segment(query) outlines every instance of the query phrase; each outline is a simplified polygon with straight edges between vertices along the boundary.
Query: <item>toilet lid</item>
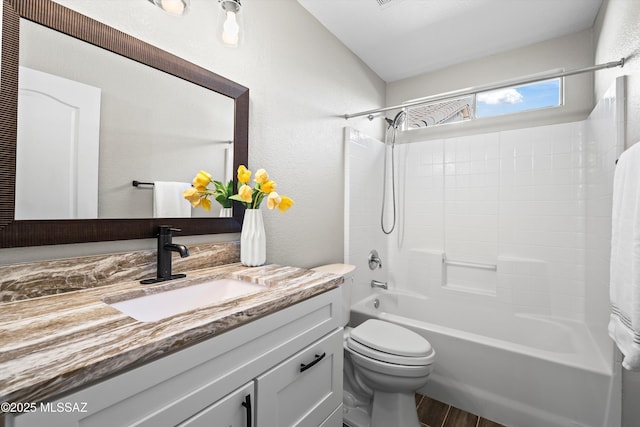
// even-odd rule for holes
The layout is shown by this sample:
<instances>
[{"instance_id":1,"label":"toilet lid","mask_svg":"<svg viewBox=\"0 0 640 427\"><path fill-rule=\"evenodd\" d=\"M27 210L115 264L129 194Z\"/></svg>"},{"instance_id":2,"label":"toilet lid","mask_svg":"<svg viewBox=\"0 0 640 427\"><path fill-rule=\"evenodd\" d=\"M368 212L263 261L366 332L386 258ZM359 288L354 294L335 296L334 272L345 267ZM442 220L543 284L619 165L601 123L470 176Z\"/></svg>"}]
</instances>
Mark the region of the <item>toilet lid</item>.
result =
<instances>
[{"instance_id":1,"label":"toilet lid","mask_svg":"<svg viewBox=\"0 0 640 427\"><path fill-rule=\"evenodd\" d=\"M377 351L398 356L423 358L432 354L433 350L429 342L417 333L392 323L374 319L369 319L357 327L351 330L350 338L354 341Z\"/></svg>"},{"instance_id":2,"label":"toilet lid","mask_svg":"<svg viewBox=\"0 0 640 427\"><path fill-rule=\"evenodd\" d=\"M346 349L354 356L357 354L366 358L395 365L408 366L427 366L432 364L435 358L435 352L432 352L425 356L416 357L396 355L380 351L362 344L349 337L345 345Z\"/></svg>"}]
</instances>

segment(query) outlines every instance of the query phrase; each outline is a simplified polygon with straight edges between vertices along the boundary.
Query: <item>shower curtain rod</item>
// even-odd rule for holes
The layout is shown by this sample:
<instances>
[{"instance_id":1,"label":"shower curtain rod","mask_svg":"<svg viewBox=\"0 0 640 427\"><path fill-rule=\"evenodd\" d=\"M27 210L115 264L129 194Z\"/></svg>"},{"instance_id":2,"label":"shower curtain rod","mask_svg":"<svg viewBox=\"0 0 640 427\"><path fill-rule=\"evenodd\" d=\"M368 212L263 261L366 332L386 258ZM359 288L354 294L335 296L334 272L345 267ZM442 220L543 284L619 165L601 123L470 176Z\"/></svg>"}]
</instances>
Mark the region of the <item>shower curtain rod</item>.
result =
<instances>
[{"instance_id":1,"label":"shower curtain rod","mask_svg":"<svg viewBox=\"0 0 640 427\"><path fill-rule=\"evenodd\" d=\"M625 57L620 60L569 71L531 77L515 80L511 80L502 82L456 90L426 97L416 100L393 106L369 110L361 112L343 115L345 119L349 119L362 116L368 116L369 120L373 119L375 114L398 109L420 105L455 97L470 95L475 93L501 89L518 85L522 85L557 78L597 71L603 69L617 67L623 67L625 62Z\"/></svg>"}]
</instances>

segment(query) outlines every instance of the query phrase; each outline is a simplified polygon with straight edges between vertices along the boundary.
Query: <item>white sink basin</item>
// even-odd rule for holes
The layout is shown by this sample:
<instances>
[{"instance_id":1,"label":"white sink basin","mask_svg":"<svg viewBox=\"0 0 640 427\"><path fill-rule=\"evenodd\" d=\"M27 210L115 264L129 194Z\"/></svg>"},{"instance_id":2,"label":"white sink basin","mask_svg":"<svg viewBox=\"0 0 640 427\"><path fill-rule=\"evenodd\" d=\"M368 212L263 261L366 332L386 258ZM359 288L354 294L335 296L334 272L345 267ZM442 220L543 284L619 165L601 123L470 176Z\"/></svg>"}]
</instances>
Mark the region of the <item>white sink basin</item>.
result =
<instances>
[{"instance_id":1,"label":"white sink basin","mask_svg":"<svg viewBox=\"0 0 640 427\"><path fill-rule=\"evenodd\" d=\"M125 300L108 304L138 321L150 322L159 320L191 310L214 304L220 303L265 290L267 286L231 279L218 279L201 283Z\"/></svg>"}]
</instances>

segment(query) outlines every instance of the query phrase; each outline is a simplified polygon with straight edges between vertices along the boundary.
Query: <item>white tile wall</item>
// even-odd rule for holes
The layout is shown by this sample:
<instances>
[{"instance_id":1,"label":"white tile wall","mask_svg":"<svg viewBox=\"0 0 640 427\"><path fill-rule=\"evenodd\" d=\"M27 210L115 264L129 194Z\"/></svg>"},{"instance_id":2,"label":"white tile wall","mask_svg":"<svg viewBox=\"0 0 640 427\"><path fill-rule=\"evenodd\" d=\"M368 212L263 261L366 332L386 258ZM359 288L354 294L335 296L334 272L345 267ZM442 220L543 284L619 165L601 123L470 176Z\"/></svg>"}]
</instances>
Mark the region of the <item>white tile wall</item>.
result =
<instances>
[{"instance_id":1,"label":"white tile wall","mask_svg":"<svg viewBox=\"0 0 640 427\"><path fill-rule=\"evenodd\" d=\"M456 290L476 294L485 303L494 303L518 312L536 312L583 320L585 291L584 287L586 166L582 123L563 124L408 144L398 147L407 162L399 162L399 175L404 178L405 192L400 213L403 219L402 238L390 244L389 251L394 267L390 273L396 286L427 294L453 298ZM448 259L491 264L505 265L505 259L517 258L528 262L544 274L503 273L459 267L445 267L438 284L425 283L417 277L416 267L411 265L415 249L447 254Z\"/></svg>"}]
</instances>

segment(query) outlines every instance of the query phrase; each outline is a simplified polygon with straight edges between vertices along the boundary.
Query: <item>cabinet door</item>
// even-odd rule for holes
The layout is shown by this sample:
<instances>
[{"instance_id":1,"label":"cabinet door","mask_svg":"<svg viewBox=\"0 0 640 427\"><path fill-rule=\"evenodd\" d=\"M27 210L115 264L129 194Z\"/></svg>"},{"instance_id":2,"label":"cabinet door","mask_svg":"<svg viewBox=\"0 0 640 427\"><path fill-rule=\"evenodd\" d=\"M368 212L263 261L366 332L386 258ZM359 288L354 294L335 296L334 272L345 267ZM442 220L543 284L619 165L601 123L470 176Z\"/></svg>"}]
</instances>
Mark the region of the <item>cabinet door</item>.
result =
<instances>
[{"instance_id":1,"label":"cabinet door","mask_svg":"<svg viewBox=\"0 0 640 427\"><path fill-rule=\"evenodd\" d=\"M257 395L257 427L320 426L342 402L342 379L343 357L342 348L343 330L340 328L291 357L256 379Z\"/></svg>"},{"instance_id":2,"label":"cabinet door","mask_svg":"<svg viewBox=\"0 0 640 427\"><path fill-rule=\"evenodd\" d=\"M255 404L254 383L253 381L249 383L219 400L192 417L179 424L178 427L209 427L213 426L222 427L249 427L254 426L254 408Z\"/></svg>"}]
</instances>

